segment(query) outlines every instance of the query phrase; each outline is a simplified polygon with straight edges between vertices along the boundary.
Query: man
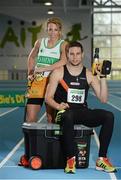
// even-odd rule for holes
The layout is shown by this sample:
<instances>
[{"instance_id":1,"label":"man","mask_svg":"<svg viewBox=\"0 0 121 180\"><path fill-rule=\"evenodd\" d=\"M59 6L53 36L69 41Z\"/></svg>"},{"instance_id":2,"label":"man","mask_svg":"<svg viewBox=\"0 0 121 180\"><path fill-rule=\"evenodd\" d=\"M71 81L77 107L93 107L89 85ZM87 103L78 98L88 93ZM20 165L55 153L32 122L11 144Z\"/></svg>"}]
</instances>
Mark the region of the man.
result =
<instances>
[{"instance_id":1,"label":"man","mask_svg":"<svg viewBox=\"0 0 121 180\"><path fill-rule=\"evenodd\" d=\"M111 139L114 123L114 117L112 113L108 111L101 109L89 109L87 106L87 98L89 87L90 86L92 87L98 99L103 103L107 103L108 91L106 81L106 76L101 74L97 69L96 71L99 77L93 76L92 72L87 69L83 66L83 62L82 62L84 54L82 45L78 42L73 42L68 45L66 49L67 57L67 61L66 65L57 69L53 71L50 77L50 80L48 85L45 99L48 104L58 111L57 115L61 115L61 119L60 124L62 125L64 150L65 155L67 159L67 163L65 169L65 173L75 173L75 168L76 162L75 158L76 154L75 155L74 132L74 124L82 124L89 127L97 127L101 125L101 128L99 138L100 143L99 156L96 162L96 170L102 170L108 172L112 172L116 171L116 168L112 166L107 157L107 152L109 144Z\"/></svg>"}]
</instances>

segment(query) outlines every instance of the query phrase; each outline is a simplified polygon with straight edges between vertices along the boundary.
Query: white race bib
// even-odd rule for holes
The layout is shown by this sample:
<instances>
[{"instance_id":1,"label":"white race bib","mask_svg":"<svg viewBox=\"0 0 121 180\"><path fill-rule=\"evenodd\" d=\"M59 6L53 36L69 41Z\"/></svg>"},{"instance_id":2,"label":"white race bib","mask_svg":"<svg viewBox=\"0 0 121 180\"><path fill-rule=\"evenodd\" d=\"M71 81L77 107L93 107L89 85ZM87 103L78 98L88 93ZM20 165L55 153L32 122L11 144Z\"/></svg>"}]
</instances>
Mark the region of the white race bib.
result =
<instances>
[{"instance_id":1,"label":"white race bib","mask_svg":"<svg viewBox=\"0 0 121 180\"><path fill-rule=\"evenodd\" d=\"M70 88L68 89L67 98L67 102L72 103L78 103L83 104L84 103L85 95L85 90L83 89L74 89Z\"/></svg>"}]
</instances>

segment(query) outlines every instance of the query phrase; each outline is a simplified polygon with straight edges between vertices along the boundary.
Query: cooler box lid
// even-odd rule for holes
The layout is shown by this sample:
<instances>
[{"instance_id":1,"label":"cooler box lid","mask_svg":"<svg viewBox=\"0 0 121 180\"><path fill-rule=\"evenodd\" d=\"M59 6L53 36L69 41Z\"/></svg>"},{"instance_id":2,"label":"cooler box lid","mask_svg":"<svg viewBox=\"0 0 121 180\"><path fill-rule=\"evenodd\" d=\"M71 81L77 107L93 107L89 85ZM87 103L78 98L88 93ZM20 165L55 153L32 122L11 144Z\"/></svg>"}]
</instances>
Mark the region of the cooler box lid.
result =
<instances>
[{"instance_id":1,"label":"cooler box lid","mask_svg":"<svg viewBox=\"0 0 121 180\"><path fill-rule=\"evenodd\" d=\"M40 122L32 123L28 123L24 122L22 126L23 131L26 132L31 132L29 133L34 132L39 133L41 130L41 132L44 131L51 133L54 132L55 135L62 135L61 130L61 126L57 124L53 123L38 123ZM74 125L74 129L76 133L76 134L80 136L81 133L81 136L88 135L94 134L93 133L93 129L85 126L83 125Z\"/></svg>"}]
</instances>

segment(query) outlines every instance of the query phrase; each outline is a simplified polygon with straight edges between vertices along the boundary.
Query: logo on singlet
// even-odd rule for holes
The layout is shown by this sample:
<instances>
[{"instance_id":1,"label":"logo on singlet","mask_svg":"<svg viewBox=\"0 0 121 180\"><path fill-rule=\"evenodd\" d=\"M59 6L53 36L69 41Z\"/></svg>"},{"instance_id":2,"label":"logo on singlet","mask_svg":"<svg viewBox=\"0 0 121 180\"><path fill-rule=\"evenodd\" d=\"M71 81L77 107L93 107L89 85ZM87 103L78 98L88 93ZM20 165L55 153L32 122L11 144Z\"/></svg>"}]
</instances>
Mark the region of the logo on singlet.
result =
<instances>
[{"instance_id":1,"label":"logo on singlet","mask_svg":"<svg viewBox=\"0 0 121 180\"><path fill-rule=\"evenodd\" d=\"M78 82L70 82L70 86L71 85L79 86L81 84Z\"/></svg>"},{"instance_id":2,"label":"logo on singlet","mask_svg":"<svg viewBox=\"0 0 121 180\"><path fill-rule=\"evenodd\" d=\"M59 53L52 51L54 52L49 52L52 54L57 54Z\"/></svg>"},{"instance_id":3,"label":"logo on singlet","mask_svg":"<svg viewBox=\"0 0 121 180\"><path fill-rule=\"evenodd\" d=\"M87 80L86 79L85 77L79 77L79 79L83 80Z\"/></svg>"}]
</instances>

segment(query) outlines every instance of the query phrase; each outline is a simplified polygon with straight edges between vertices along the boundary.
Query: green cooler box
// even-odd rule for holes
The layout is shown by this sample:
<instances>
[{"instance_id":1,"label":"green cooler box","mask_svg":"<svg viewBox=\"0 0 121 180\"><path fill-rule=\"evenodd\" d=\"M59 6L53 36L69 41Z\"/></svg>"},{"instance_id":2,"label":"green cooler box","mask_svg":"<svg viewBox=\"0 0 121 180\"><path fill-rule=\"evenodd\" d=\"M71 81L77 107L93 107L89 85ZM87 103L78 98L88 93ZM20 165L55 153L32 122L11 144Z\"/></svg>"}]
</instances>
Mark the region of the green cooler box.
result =
<instances>
[{"instance_id":1,"label":"green cooler box","mask_svg":"<svg viewBox=\"0 0 121 180\"><path fill-rule=\"evenodd\" d=\"M47 169L64 168L65 166L65 162L63 153L63 149L61 143L62 133L61 128L58 124L48 123L23 123L22 128L24 133L25 143L25 154L28 159L29 160L34 157L39 157L41 160L42 164L41 168ZM76 125L74 126L75 134L75 141L77 148L77 152L76 159L77 163L76 164L77 168L87 168L89 163L90 145L91 134L93 134L93 130L92 128L88 128L84 126L80 125Z\"/></svg>"}]
</instances>

